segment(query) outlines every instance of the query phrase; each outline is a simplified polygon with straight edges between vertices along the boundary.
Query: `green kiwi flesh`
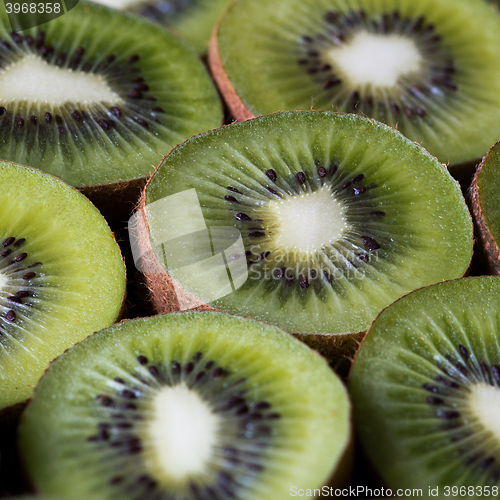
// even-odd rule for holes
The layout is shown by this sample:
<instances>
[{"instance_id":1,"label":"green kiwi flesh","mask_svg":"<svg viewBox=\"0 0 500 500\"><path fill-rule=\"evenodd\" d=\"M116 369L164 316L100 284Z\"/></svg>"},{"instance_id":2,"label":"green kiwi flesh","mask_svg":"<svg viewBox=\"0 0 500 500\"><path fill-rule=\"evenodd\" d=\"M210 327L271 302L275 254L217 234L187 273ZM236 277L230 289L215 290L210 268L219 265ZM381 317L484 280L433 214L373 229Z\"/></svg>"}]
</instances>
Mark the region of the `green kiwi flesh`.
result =
<instances>
[{"instance_id":1,"label":"green kiwi flesh","mask_svg":"<svg viewBox=\"0 0 500 500\"><path fill-rule=\"evenodd\" d=\"M446 487L464 487L460 491L472 496L488 495L481 487L489 486L489 495L497 498L500 481L500 437L497 408L500 401L500 356L499 339L500 277L474 277L442 283L412 292L385 309L372 324L354 361L349 386L354 408L355 424L362 445L387 486L394 488L424 488L423 497L430 497L429 488L439 488L440 498L446 498Z\"/></svg>"},{"instance_id":2,"label":"green kiwi flesh","mask_svg":"<svg viewBox=\"0 0 500 500\"><path fill-rule=\"evenodd\" d=\"M0 197L3 203L0 218L0 409L27 399L51 360L68 348L97 330L107 327L115 322L120 313L125 291L125 270L118 245L104 219L94 206L80 193L57 178L37 170L5 162L0 162Z\"/></svg>"},{"instance_id":3,"label":"green kiwi flesh","mask_svg":"<svg viewBox=\"0 0 500 500\"><path fill-rule=\"evenodd\" d=\"M40 493L98 500L138 498L198 498L279 500L290 498L290 487L320 488L339 464L350 440L350 404L345 387L320 356L280 329L256 321L213 312L187 312L126 321L93 335L55 360L40 382L20 424L20 447L29 474Z\"/></svg>"},{"instance_id":4,"label":"green kiwi flesh","mask_svg":"<svg viewBox=\"0 0 500 500\"><path fill-rule=\"evenodd\" d=\"M215 24L225 8L229 4L229 0L99 0L98 3L146 17L146 18L171 28L180 35L199 53L205 53Z\"/></svg>"},{"instance_id":5,"label":"green kiwi flesh","mask_svg":"<svg viewBox=\"0 0 500 500\"><path fill-rule=\"evenodd\" d=\"M374 118L395 127L412 140L418 142L443 163L462 163L482 157L500 135L500 14L487 3L475 0L371 1L312 0L306 3L301 0L283 0L276 2L261 0L238 0L227 9L214 34L211 64L224 95L237 117L266 114L280 110L326 110L353 112Z\"/></svg>"},{"instance_id":6,"label":"green kiwi flesh","mask_svg":"<svg viewBox=\"0 0 500 500\"><path fill-rule=\"evenodd\" d=\"M487 258L490 267L496 275L500 273L500 252L499 248L500 236L500 201L498 194L500 187L500 177L499 173L500 165L500 142L497 142L489 151L479 166L474 177L471 188L472 212L481 237L482 246Z\"/></svg>"},{"instance_id":7,"label":"green kiwi flesh","mask_svg":"<svg viewBox=\"0 0 500 500\"><path fill-rule=\"evenodd\" d=\"M463 276L472 256L472 222L459 187L443 166L420 147L385 125L354 115L326 112L284 112L235 124L194 137L174 149L165 159L147 185L144 196L148 233L142 237L150 242L163 269L151 277L150 284L158 309L165 313L170 302L162 287L165 269L178 286L214 308L267 321L294 333L343 334L364 331L381 309L413 288ZM206 249L204 232L199 229L205 226L213 233L218 226L236 228L241 234L245 252L240 254L235 248ZM219 275L203 259L218 255L224 249L230 270L241 263L248 276L242 285L236 272L232 287L226 288L227 274L223 265ZM160 208L170 199L177 200L194 191L201 208L202 226L193 207L178 202L168 210ZM179 266L166 234L179 235L184 263Z\"/></svg>"},{"instance_id":8,"label":"green kiwi flesh","mask_svg":"<svg viewBox=\"0 0 500 500\"><path fill-rule=\"evenodd\" d=\"M12 34L5 12L0 17L0 89L0 158L35 167L55 175L76 187L106 185L146 177L173 146L195 134L219 126L222 120L221 106L215 88L201 62L182 40L151 22L91 3L82 2L65 15L36 28Z\"/></svg>"}]
</instances>

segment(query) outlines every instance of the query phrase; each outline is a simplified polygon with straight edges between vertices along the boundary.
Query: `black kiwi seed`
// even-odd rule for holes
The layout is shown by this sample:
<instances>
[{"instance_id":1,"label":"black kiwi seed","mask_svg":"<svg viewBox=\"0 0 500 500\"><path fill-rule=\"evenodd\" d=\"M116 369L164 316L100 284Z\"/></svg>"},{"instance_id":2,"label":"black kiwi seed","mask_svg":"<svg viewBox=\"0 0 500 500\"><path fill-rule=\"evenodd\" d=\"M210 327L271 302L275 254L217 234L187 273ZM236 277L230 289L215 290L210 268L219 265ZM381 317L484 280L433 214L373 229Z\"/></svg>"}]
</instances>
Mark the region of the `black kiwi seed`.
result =
<instances>
[{"instance_id":1,"label":"black kiwi seed","mask_svg":"<svg viewBox=\"0 0 500 500\"><path fill-rule=\"evenodd\" d=\"M306 179L305 174L302 172L298 172L295 177L296 177L297 182L302 185L303 184L305 183Z\"/></svg>"},{"instance_id":2,"label":"black kiwi seed","mask_svg":"<svg viewBox=\"0 0 500 500\"><path fill-rule=\"evenodd\" d=\"M249 216L244 213L236 213L235 216L236 219L240 221L250 221L252 220Z\"/></svg>"},{"instance_id":3,"label":"black kiwi seed","mask_svg":"<svg viewBox=\"0 0 500 500\"><path fill-rule=\"evenodd\" d=\"M137 358L137 362L138 361L140 365L144 366L148 363L148 359L143 355L139 355Z\"/></svg>"},{"instance_id":4,"label":"black kiwi seed","mask_svg":"<svg viewBox=\"0 0 500 500\"><path fill-rule=\"evenodd\" d=\"M15 238L13 237L8 237L2 242L1 246L4 248L10 245L15 242Z\"/></svg>"},{"instance_id":5,"label":"black kiwi seed","mask_svg":"<svg viewBox=\"0 0 500 500\"><path fill-rule=\"evenodd\" d=\"M437 387L431 384L425 383L422 387L426 390L433 393L438 393L439 391Z\"/></svg>"},{"instance_id":6,"label":"black kiwi seed","mask_svg":"<svg viewBox=\"0 0 500 500\"><path fill-rule=\"evenodd\" d=\"M276 172L272 169L268 169L266 172L267 177L273 182L276 182L277 178Z\"/></svg>"},{"instance_id":7,"label":"black kiwi seed","mask_svg":"<svg viewBox=\"0 0 500 500\"><path fill-rule=\"evenodd\" d=\"M380 249L381 247L380 245L374 238L366 236L362 236L363 243L366 249L370 251L376 251Z\"/></svg>"}]
</instances>

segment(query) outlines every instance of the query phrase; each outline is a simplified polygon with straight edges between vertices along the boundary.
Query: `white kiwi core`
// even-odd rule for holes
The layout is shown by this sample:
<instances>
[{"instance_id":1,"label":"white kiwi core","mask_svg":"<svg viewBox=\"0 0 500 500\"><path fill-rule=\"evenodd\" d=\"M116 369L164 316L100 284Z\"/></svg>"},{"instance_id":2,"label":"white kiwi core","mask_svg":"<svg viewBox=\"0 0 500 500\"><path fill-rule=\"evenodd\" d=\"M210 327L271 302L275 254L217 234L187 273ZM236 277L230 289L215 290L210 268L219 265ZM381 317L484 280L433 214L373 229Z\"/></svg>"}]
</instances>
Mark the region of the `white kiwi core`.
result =
<instances>
[{"instance_id":1,"label":"white kiwi core","mask_svg":"<svg viewBox=\"0 0 500 500\"><path fill-rule=\"evenodd\" d=\"M2 273L0 273L0 294L1 294L8 283L9 279L9 277Z\"/></svg>"},{"instance_id":2,"label":"white kiwi core","mask_svg":"<svg viewBox=\"0 0 500 500\"><path fill-rule=\"evenodd\" d=\"M483 383L471 385L471 393L469 397L469 406L476 417L486 430L491 432L496 439L500 442L500 389L491 385Z\"/></svg>"},{"instance_id":3,"label":"white kiwi core","mask_svg":"<svg viewBox=\"0 0 500 500\"><path fill-rule=\"evenodd\" d=\"M24 101L35 103L39 102L54 106L61 106L68 102L83 104L99 103L116 104L122 102L121 97L111 90L103 76L65 68L61 68L50 64L34 54L28 54L0 71L0 103L5 105Z\"/></svg>"},{"instance_id":4,"label":"white kiwi core","mask_svg":"<svg viewBox=\"0 0 500 500\"><path fill-rule=\"evenodd\" d=\"M181 482L192 476L205 474L212 459L217 436L221 425L220 417L213 413L209 405L200 396L197 392L190 390L185 382L171 387L163 387L155 396L153 404L153 417L148 426L148 432L156 457L156 467L161 470L161 475L173 482Z\"/></svg>"},{"instance_id":5,"label":"white kiwi core","mask_svg":"<svg viewBox=\"0 0 500 500\"><path fill-rule=\"evenodd\" d=\"M404 36L393 34L378 34L361 31L354 35L352 39L341 46L330 49L327 54L335 66L340 69L343 76L356 86L371 85L375 87L395 87L401 77L421 70L422 64L422 56L414 41Z\"/></svg>"},{"instance_id":6,"label":"white kiwi core","mask_svg":"<svg viewBox=\"0 0 500 500\"><path fill-rule=\"evenodd\" d=\"M275 246L290 252L305 253L313 253L328 245L339 241L349 226L345 218L346 206L336 199L330 187L324 185L320 190L284 198L279 201L272 201L267 204L268 214L273 223L272 240Z\"/></svg>"}]
</instances>

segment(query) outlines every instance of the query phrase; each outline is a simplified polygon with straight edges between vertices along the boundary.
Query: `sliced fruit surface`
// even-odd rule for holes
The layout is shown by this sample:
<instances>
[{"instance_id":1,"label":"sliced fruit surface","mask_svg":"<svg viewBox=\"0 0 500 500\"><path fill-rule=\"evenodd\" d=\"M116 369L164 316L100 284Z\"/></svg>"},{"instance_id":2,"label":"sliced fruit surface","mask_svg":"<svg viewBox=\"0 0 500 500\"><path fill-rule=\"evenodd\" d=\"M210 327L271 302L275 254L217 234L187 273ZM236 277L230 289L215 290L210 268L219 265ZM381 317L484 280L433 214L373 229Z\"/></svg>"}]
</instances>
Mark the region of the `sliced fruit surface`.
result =
<instances>
[{"instance_id":1,"label":"sliced fruit surface","mask_svg":"<svg viewBox=\"0 0 500 500\"><path fill-rule=\"evenodd\" d=\"M472 211L480 233L484 249L488 259L489 263L497 274L500 272L500 252L499 248L500 236L500 201L498 194L500 187L500 142L497 142L490 150L479 166L474 177L471 189L472 207Z\"/></svg>"},{"instance_id":2,"label":"sliced fruit surface","mask_svg":"<svg viewBox=\"0 0 500 500\"><path fill-rule=\"evenodd\" d=\"M263 0L237 0L225 13L214 36L211 52L211 65L226 98L236 115L248 117L283 110L328 110L354 112L371 117L395 127L412 140L418 142L442 162L451 164L469 161L483 156L500 135L500 15L491 5L475 0L429 0L413 1L391 0L372 1L314 0L306 3L301 0L280 0L274 3Z\"/></svg>"},{"instance_id":3,"label":"sliced fruit surface","mask_svg":"<svg viewBox=\"0 0 500 500\"><path fill-rule=\"evenodd\" d=\"M382 312L370 328L355 359L349 385L355 411L355 421L361 442L384 481L393 488L432 488L438 487L441 498L446 498L446 486L454 488L454 494L498 497L500 481L500 434L497 411L500 400L500 354L499 339L500 277L474 277L443 283L418 290L397 301Z\"/></svg>"},{"instance_id":4,"label":"sliced fruit surface","mask_svg":"<svg viewBox=\"0 0 500 500\"><path fill-rule=\"evenodd\" d=\"M97 330L113 324L119 315L125 293L125 269L118 246L106 222L94 206L77 191L54 177L37 170L0 161L0 194L3 208L0 215L0 408L25 400L52 359L74 344Z\"/></svg>"},{"instance_id":5,"label":"sliced fruit surface","mask_svg":"<svg viewBox=\"0 0 500 500\"><path fill-rule=\"evenodd\" d=\"M216 308L268 321L292 332L307 333L350 333L364 331L380 310L405 293L417 287L462 276L468 266L472 252L472 222L459 187L443 166L420 147L385 125L354 115L326 112L284 112L231 125L195 137L175 148L167 157L151 179L145 190L146 214L150 240L158 259L178 285ZM216 238L218 226L236 229L243 241L240 249ZM224 250L226 259L221 268L215 268L213 262ZM207 226L212 236L212 250L205 242ZM225 263L230 271L232 282L228 289Z\"/></svg>"},{"instance_id":6,"label":"sliced fruit surface","mask_svg":"<svg viewBox=\"0 0 500 500\"><path fill-rule=\"evenodd\" d=\"M222 118L219 100L214 87L201 62L185 43L153 23L94 4L82 2L67 14L41 26L18 33L9 33L10 29L5 13L0 19L0 60L0 157L39 168L59 177L75 186L106 184L145 177L173 146L195 134L220 125Z\"/></svg>"},{"instance_id":7,"label":"sliced fruit surface","mask_svg":"<svg viewBox=\"0 0 500 500\"><path fill-rule=\"evenodd\" d=\"M207 51L210 38L215 24L228 4L230 0L98 0L99 3L121 10L126 10L132 13L140 15L171 28L185 39L196 51L203 53Z\"/></svg>"},{"instance_id":8,"label":"sliced fruit surface","mask_svg":"<svg viewBox=\"0 0 500 500\"><path fill-rule=\"evenodd\" d=\"M307 488L321 487L339 463L350 439L350 403L344 386L320 356L280 329L256 321L213 312L196 313L190 312L126 321L90 337L57 359L43 377L23 418L20 429L21 448L29 472L41 493L99 499L195 499L199 498L272 500L290 498L290 487Z\"/></svg>"}]
</instances>

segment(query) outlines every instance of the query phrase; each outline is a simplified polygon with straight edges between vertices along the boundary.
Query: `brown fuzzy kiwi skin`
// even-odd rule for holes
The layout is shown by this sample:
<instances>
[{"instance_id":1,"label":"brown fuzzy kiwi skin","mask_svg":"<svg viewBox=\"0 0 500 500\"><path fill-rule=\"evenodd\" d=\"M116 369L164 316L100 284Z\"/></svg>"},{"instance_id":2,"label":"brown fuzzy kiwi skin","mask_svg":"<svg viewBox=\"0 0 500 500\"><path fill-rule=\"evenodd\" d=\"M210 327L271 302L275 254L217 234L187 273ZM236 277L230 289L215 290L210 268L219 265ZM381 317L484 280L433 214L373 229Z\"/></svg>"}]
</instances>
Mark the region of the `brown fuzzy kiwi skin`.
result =
<instances>
[{"instance_id":1,"label":"brown fuzzy kiwi skin","mask_svg":"<svg viewBox=\"0 0 500 500\"><path fill-rule=\"evenodd\" d=\"M111 228L119 228L125 225L138 201L147 181L147 176L142 178L134 179L127 181L119 181L114 183L80 187L76 188L89 199L98 209L105 218ZM154 170L154 166L152 166L152 171Z\"/></svg>"},{"instance_id":2,"label":"brown fuzzy kiwi skin","mask_svg":"<svg viewBox=\"0 0 500 500\"><path fill-rule=\"evenodd\" d=\"M7 496L31 493L33 490L26 475L22 465L22 461L17 449L17 429L22 413L26 407L29 400L1 409L0 412L0 452L2 460L0 466L0 498Z\"/></svg>"},{"instance_id":3,"label":"brown fuzzy kiwi skin","mask_svg":"<svg viewBox=\"0 0 500 500\"><path fill-rule=\"evenodd\" d=\"M500 275L500 250L498 244L493 237L486 223L481 205L479 199L479 187L477 183L479 175L488 155L487 154L479 165L474 176L470 189L470 196L472 212L475 225L475 232L479 235L480 249L483 253L482 257L491 273L496 275ZM497 146L500 142L499 140L496 144Z\"/></svg>"},{"instance_id":4,"label":"brown fuzzy kiwi skin","mask_svg":"<svg viewBox=\"0 0 500 500\"><path fill-rule=\"evenodd\" d=\"M217 38L220 23L225 14L223 14L215 26L209 44L208 59L211 72L219 90L233 117L238 121L242 121L256 117L245 105L237 94L224 69L220 57Z\"/></svg>"}]
</instances>

